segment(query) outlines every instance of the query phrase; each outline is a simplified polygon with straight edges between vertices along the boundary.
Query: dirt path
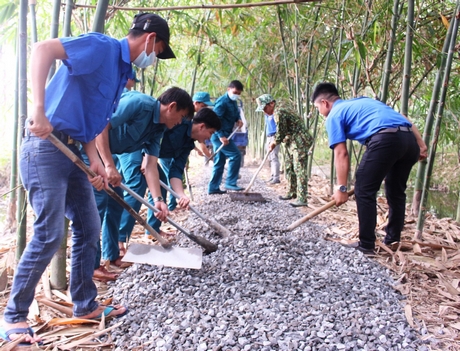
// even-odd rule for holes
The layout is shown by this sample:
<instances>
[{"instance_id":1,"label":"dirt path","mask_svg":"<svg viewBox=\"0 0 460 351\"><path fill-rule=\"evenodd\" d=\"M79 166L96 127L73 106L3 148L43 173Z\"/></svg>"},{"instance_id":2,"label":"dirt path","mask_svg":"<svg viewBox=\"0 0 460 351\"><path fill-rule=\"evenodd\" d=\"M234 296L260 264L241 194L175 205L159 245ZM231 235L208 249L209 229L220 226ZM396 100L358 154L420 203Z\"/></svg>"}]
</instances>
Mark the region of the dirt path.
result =
<instances>
[{"instance_id":1,"label":"dirt path","mask_svg":"<svg viewBox=\"0 0 460 351\"><path fill-rule=\"evenodd\" d=\"M421 331L421 339L435 338L439 341L439 350L459 350L460 310L460 276L459 272L460 256L459 246L460 230L459 224L451 219L438 219L428 216L425 227L423 243L414 243L412 239L415 228L415 220L408 215L404 229L402 245L395 251L388 250L385 246L379 245L376 260L391 271L397 283L396 287L407 299L405 311L408 322L415 329ZM347 203L323 213L311 220L324 226L330 240L346 242L357 240L358 226L354 198ZM57 327L50 328L49 321L56 317L66 317L65 308L70 302L65 292L55 292L48 290L46 278L37 289L37 296L47 296L46 300L59 301L61 308L51 307L43 301L33 305L31 316L37 327L50 330L64 329L68 322L64 320L55 320ZM14 265L15 231L3 229L1 233L0 254L1 255L0 290L4 291L0 298L0 314L3 312L8 296ZM303 214L307 214L329 201L329 186L323 171L319 170L310 183L309 207L300 209ZM378 223L377 234L379 238L383 238L383 230L387 217L387 206L384 198L378 198ZM192 184L210 170L204 172L201 158L193 156L189 173ZM105 322L95 328L90 326L80 329L80 336L106 328ZM110 302L110 296L106 296L107 284L98 283L101 301ZM279 184L269 186L274 193L285 194L286 184L284 180ZM132 240L144 240L142 227L136 226ZM245 172L255 172L258 164L252 163L246 158ZM269 170L267 166L260 173L259 178L269 180ZM28 233L31 234L32 212L28 209ZM2 199L0 203L2 214L6 209L6 200ZM110 340L105 338L107 350L111 348ZM199 192L206 189L193 188ZM180 223L180 214L176 218ZM1 273L7 272L8 276Z\"/></svg>"}]
</instances>

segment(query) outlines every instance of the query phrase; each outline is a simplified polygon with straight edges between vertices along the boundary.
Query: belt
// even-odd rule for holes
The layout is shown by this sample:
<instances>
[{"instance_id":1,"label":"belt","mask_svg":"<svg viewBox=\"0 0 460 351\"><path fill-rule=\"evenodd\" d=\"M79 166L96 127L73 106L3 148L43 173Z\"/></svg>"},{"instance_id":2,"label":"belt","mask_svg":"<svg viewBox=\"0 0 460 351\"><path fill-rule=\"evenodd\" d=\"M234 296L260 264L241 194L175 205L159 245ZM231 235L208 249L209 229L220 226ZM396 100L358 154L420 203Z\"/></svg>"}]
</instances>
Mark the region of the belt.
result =
<instances>
[{"instance_id":1,"label":"belt","mask_svg":"<svg viewBox=\"0 0 460 351\"><path fill-rule=\"evenodd\" d=\"M59 139L62 143L69 145L72 145L76 143L76 141L69 136L63 132L55 130L53 130L52 133L55 137ZM27 136L31 136L32 134L28 128L26 128L25 131L25 135Z\"/></svg>"},{"instance_id":2,"label":"belt","mask_svg":"<svg viewBox=\"0 0 460 351\"><path fill-rule=\"evenodd\" d=\"M277 133L271 133L266 135L268 136L266 137L271 137L275 135Z\"/></svg>"},{"instance_id":3,"label":"belt","mask_svg":"<svg viewBox=\"0 0 460 351\"><path fill-rule=\"evenodd\" d=\"M409 127L403 126L399 126L397 127L391 128L387 128L379 130L376 134L385 133L395 133L399 131L407 132L411 132L413 130Z\"/></svg>"}]
</instances>

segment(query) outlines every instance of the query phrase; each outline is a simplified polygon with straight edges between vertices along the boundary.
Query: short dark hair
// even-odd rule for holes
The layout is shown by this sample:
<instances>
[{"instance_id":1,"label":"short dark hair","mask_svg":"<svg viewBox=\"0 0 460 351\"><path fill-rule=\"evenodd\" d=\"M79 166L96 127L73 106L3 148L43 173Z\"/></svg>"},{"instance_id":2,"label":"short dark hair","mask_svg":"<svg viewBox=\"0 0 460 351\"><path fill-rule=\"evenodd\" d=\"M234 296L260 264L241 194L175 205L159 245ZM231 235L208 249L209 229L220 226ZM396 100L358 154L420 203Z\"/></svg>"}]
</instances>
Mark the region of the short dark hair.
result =
<instances>
[{"instance_id":1,"label":"short dark hair","mask_svg":"<svg viewBox=\"0 0 460 351\"><path fill-rule=\"evenodd\" d=\"M238 80L234 80L230 82L228 86L230 88L235 88L240 91L243 91L243 87L244 88L242 83Z\"/></svg>"},{"instance_id":2,"label":"short dark hair","mask_svg":"<svg viewBox=\"0 0 460 351\"><path fill-rule=\"evenodd\" d=\"M339 97L339 95L338 91L336 87L333 83L327 82L323 83L321 83L317 85L311 97L311 102L315 102L319 96L323 95L327 95L327 99L328 98L335 96Z\"/></svg>"},{"instance_id":3,"label":"short dark hair","mask_svg":"<svg viewBox=\"0 0 460 351\"><path fill-rule=\"evenodd\" d=\"M192 119L194 111L194 107L191 96L184 90L177 87L173 87L168 89L164 92L158 97L158 101L163 105L167 105L175 101L177 105L177 110L187 110L187 115L188 119Z\"/></svg>"},{"instance_id":4,"label":"short dark hair","mask_svg":"<svg viewBox=\"0 0 460 351\"><path fill-rule=\"evenodd\" d=\"M207 129L214 129L217 131L221 129L221 122L218 116L212 109L208 108L201 108L195 115L192 120L193 124L204 123Z\"/></svg>"},{"instance_id":5,"label":"short dark hair","mask_svg":"<svg viewBox=\"0 0 460 351\"><path fill-rule=\"evenodd\" d=\"M137 38L147 33L147 32L144 31L140 29L134 28L132 29L130 29L128 33L128 36L134 39L135 38Z\"/></svg>"}]
</instances>

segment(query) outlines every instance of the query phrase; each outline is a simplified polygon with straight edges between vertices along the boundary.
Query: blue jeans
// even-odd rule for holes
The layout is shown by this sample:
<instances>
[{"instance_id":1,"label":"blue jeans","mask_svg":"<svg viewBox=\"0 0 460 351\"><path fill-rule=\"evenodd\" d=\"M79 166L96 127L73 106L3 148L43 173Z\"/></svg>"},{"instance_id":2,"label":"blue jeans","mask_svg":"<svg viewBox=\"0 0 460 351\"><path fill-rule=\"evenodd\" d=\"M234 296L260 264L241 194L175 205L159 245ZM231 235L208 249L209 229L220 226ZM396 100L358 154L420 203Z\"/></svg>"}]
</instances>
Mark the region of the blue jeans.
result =
<instances>
[{"instance_id":1,"label":"blue jeans","mask_svg":"<svg viewBox=\"0 0 460 351\"><path fill-rule=\"evenodd\" d=\"M101 240L98 239L96 259L94 269L99 269L101 258L108 260L113 261L119 258L120 254L118 243L119 228L123 207L116 202L113 198L109 196L105 190L98 191L93 187L93 191L101 223L102 223L102 231ZM123 191L118 187L115 188L111 186L109 187L123 199ZM89 164L89 160L83 149L81 150L83 159L88 166ZM116 155L112 155L115 164L118 169L118 159Z\"/></svg>"},{"instance_id":2,"label":"blue jeans","mask_svg":"<svg viewBox=\"0 0 460 351\"><path fill-rule=\"evenodd\" d=\"M29 201L35 213L34 233L22 256L15 273L11 293L4 314L4 318L7 323L15 323L26 321L29 307L33 300L36 286L48 264L59 247L65 234L63 230L65 217L71 221L72 239L71 258L70 291L72 299L74 316L82 316L90 313L97 308L98 304L95 300L97 293L97 289L92 279L100 229L100 223L91 185L85 173L81 170L49 141L33 136L27 136L22 144L20 159L20 173L23 184L28 193ZM79 150L73 145L68 146L75 154L80 155Z\"/></svg>"},{"instance_id":3,"label":"blue jeans","mask_svg":"<svg viewBox=\"0 0 460 351\"><path fill-rule=\"evenodd\" d=\"M235 186L237 185L238 176L241 165L241 153L234 141L230 139L229 144L223 147L214 157L214 162L213 169L210 181L208 185L208 192L210 192L218 190L222 181L222 178L227 157L229 160L228 168L227 170L226 185ZM222 144L219 138L216 134L213 134L210 139L213 145L213 150L216 151Z\"/></svg>"},{"instance_id":4,"label":"blue jeans","mask_svg":"<svg viewBox=\"0 0 460 351\"><path fill-rule=\"evenodd\" d=\"M145 178L140 169L143 156L141 150L135 152L118 155L120 166L126 186L144 198L147 188L147 183ZM128 212L124 210L121 217L118 240L121 242L126 242L129 238L134 227L135 220ZM124 200L138 213L142 204L126 192L124 194ZM152 211L148 209L147 222L153 227L155 217ZM153 202L149 193L149 202Z\"/></svg>"},{"instance_id":5,"label":"blue jeans","mask_svg":"<svg viewBox=\"0 0 460 351\"><path fill-rule=\"evenodd\" d=\"M105 190L98 191L94 188L94 193L100 218L102 225L102 250L99 248L99 259L102 251L102 258L104 259L113 261L119 258L120 254L118 242L119 238L119 228L122 214L124 210L122 206L106 193ZM119 187L110 187L123 199L123 190ZM95 268L99 267L98 261Z\"/></svg>"}]
</instances>

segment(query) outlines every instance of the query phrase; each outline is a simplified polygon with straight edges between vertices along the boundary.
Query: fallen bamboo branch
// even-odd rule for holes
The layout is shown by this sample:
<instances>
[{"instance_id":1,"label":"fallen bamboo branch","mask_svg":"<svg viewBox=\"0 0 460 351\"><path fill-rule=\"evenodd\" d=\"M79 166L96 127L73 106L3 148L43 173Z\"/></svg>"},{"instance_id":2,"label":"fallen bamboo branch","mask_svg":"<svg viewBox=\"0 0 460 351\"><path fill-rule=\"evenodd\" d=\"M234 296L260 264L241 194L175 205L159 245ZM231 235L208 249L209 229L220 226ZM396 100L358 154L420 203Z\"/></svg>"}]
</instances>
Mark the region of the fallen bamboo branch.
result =
<instances>
[{"instance_id":1,"label":"fallen bamboo branch","mask_svg":"<svg viewBox=\"0 0 460 351\"><path fill-rule=\"evenodd\" d=\"M39 302L47 306L55 309L63 313L68 317L72 317L73 316L73 312L72 308L64 306L60 304L45 297L41 297L37 296L36 298L38 302Z\"/></svg>"},{"instance_id":2,"label":"fallen bamboo branch","mask_svg":"<svg viewBox=\"0 0 460 351\"><path fill-rule=\"evenodd\" d=\"M227 4L221 5L198 5L180 6L158 7L129 7L109 5L107 9L114 10L131 11L148 12L171 11L181 10L198 9L225 9L242 8L246 8L268 6L274 6L282 4L302 3L309 2L315 2L320 0L279 0L277 1L269 1L254 3ZM74 4L71 6L75 9L80 8L96 8L96 5ZM62 3L61 2L62 6L66 6L66 3Z\"/></svg>"}]
</instances>

